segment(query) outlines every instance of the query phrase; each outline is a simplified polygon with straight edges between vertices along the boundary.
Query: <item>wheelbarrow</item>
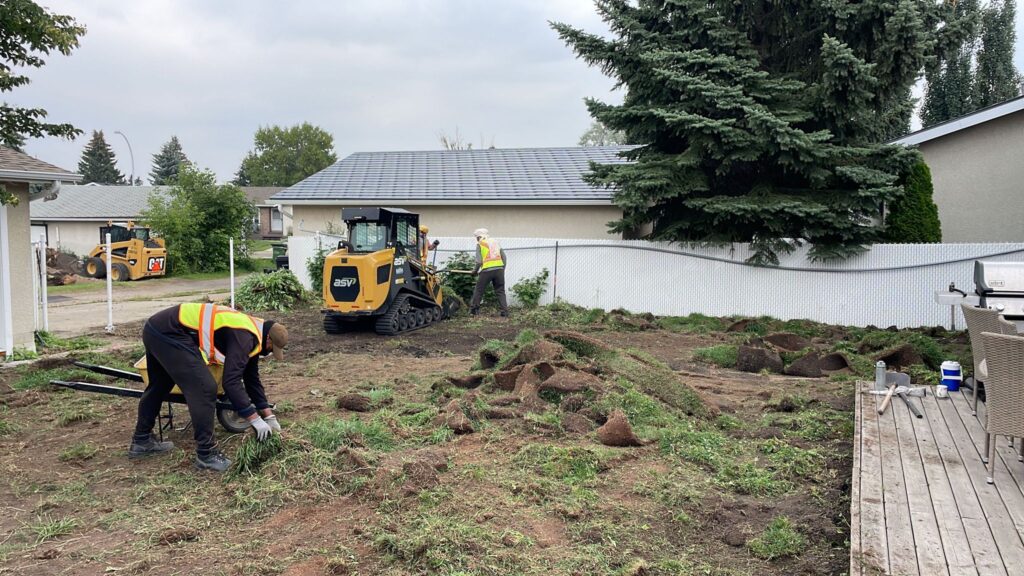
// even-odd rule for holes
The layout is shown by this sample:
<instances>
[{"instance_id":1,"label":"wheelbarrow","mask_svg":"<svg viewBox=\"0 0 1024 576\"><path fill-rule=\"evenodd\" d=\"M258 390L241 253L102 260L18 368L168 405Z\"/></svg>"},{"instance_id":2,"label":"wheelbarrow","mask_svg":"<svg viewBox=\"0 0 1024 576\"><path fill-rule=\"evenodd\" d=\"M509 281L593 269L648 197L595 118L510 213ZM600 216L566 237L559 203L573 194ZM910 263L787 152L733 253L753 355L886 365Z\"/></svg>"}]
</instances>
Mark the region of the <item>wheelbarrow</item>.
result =
<instances>
[{"instance_id":1,"label":"wheelbarrow","mask_svg":"<svg viewBox=\"0 0 1024 576\"><path fill-rule=\"evenodd\" d=\"M232 405L226 398L221 384L223 367L218 365L210 365L209 368L218 386L216 410L217 419L224 429L232 433L243 433L251 427L246 419L238 416ZM133 365L140 372L134 372L81 362L72 362L76 366L100 374L130 381L148 384L147 358L143 357ZM50 380L50 384L81 391L135 398L141 398L144 390L75 381ZM164 430L173 429L174 421L173 404L186 404L185 398L178 386L175 386L167 396L167 412L159 416L159 431L161 438Z\"/></svg>"}]
</instances>

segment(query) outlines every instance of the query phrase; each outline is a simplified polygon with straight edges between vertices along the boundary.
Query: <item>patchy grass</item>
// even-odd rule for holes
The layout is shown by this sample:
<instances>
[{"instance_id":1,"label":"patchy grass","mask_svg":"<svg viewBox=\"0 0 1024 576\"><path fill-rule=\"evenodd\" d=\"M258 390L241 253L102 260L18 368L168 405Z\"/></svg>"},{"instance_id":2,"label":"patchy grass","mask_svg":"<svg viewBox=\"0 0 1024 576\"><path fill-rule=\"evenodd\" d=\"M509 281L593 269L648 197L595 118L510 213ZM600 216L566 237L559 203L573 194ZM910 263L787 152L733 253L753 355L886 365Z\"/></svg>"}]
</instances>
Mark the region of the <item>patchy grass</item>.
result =
<instances>
[{"instance_id":1,"label":"patchy grass","mask_svg":"<svg viewBox=\"0 0 1024 576\"><path fill-rule=\"evenodd\" d=\"M709 347L695 349L693 352L693 360L708 363L725 368L735 368L737 364L738 352L738 348L736 345L722 344Z\"/></svg>"},{"instance_id":2,"label":"patchy grass","mask_svg":"<svg viewBox=\"0 0 1024 576\"><path fill-rule=\"evenodd\" d=\"M825 457L819 451L805 449L793 446L780 439L770 439L761 443L758 450L767 457L769 468L777 472L785 478L793 480L804 478L815 481L820 480L825 472L827 463Z\"/></svg>"},{"instance_id":3,"label":"patchy grass","mask_svg":"<svg viewBox=\"0 0 1024 576\"><path fill-rule=\"evenodd\" d=\"M91 459L99 452L100 448L88 442L81 442L64 449L59 453L58 460L65 462L79 462Z\"/></svg>"},{"instance_id":4,"label":"patchy grass","mask_svg":"<svg viewBox=\"0 0 1024 576\"><path fill-rule=\"evenodd\" d=\"M48 540L72 533L80 524L78 520L67 516L59 518L54 518L47 515L36 517L36 521L28 526L29 530L36 536L35 544L37 545Z\"/></svg>"},{"instance_id":5,"label":"patchy grass","mask_svg":"<svg viewBox=\"0 0 1024 576\"><path fill-rule=\"evenodd\" d=\"M87 350L101 346L105 343L104 342L87 336L81 336L73 338L62 338L45 331L36 332L36 340L48 353L52 353L66 351L72 351Z\"/></svg>"},{"instance_id":6,"label":"patchy grass","mask_svg":"<svg viewBox=\"0 0 1024 576\"><path fill-rule=\"evenodd\" d=\"M723 331L731 323L727 320L697 313L681 317L675 316L659 317L657 323L663 329L675 332L705 334Z\"/></svg>"},{"instance_id":7,"label":"patchy grass","mask_svg":"<svg viewBox=\"0 0 1024 576\"><path fill-rule=\"evenodd\" d=\"M365 446L372 449L384 451L391 450L395 445L395 440L389 429L380 422L363 422L357 417L343 419L320 416L304 426L302 432L305 437L316 447L322 450L333 451L342 446Z\"/></svg>"},{"instance_id":8,"label":"patchy grass","mask_svg":"<svg viewBox=\"0 0 1024 576\"><path fill-rule=\"evenodd\" d=\"M782 429L787 436L796 437L810 441L819 441L831 439L852 439L854 422L850 415L827 408L821 407L814 409L807 409L793 413L776 413L766 414L761 421L764 426L776 426Z\"/></svg>"},{"instance_id":9,"label":"patchy grass","mask_svg":"<svg viewBox=\"0 0 1024 576\"><path fill-rule=\"evenodd\" d=\"M246 435L236 453L231 468L225 478L229 479L241 476L251 476L259 472L262 467L281 452L283 447L283 441L280 434L273 434L264 441L260 441L253 435Z\"/></svg>"},{"instance_id":10,"label":"patchy grass","mask_svg":"<svg viewBox=\"0 0 1024 576\"><path fill-rule=\"evenodd\" d=\"M608 453L595 449L579 447L562 447L545 444L528 444L521 449L512 460L522 469L534 471L543 476L571 484L582 484L594 479L601 470L605 468L605 463L608 458Z\"/></svg>"},{"instance_id":11,"label":"patchy grass","mask_svg":"<svg viewBox=\"0 0 1024 576\"><path fill-rule=\"evenodd\" d=\"M12 422L8 420L4 419L0 419L0 437L2 437L16 433L18 430L18 426Z\"/></svg>"},{"instance_id":12,"label":"patchy grass","mask_svg":"<svg viewBox=\"0 0 1024 576\"><path fill-rule=\"evenodd\" d=\"M747 543L748 549L756 557L768 560L798 555L803 551L806 545L806 539L792 525L788 518L781 516L775 518L761 534Z\"/></svg>"},{"instance_id":13,"label":"patchy grass","mask_svg":"<svg viewBox=\"0 0 1024 576\"><path fill-rule=\"evenodd\" d=\"M61 402L52 403L54 407L56 420L58 425L64 427L79 422L91 421L98 418L99 414L89 398L81 397L74 397Z\"/></svg>"}]
</instances>

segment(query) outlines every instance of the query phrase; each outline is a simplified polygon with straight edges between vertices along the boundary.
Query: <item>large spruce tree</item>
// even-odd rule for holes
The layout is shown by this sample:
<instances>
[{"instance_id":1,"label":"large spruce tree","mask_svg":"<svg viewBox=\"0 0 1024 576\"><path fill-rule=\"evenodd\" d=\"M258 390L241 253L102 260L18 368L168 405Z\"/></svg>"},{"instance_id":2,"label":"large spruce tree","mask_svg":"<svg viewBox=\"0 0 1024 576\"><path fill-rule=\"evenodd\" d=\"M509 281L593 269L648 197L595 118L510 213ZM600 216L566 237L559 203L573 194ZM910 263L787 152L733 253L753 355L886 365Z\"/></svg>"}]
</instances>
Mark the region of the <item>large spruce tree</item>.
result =
<instances>
[{"instance_id":1,"label":"large spruce tree","mask_svg":"<svg viewBox=\"0 0 1024 576\"><path fill-rule=\"evenodd\" d=\"M85 148L78 166L78 171L83 177L82 184L95 183L108 185L125 183L125 177L117 170L115 155L105 139L102 131L93 131L92 137Z\"/></svg>"},{"instance_id":2,"label":"large spruce tree","mask_svg":"<svg viewBox=\"0 0 1024 576\"><path fill-rule=\"evenodd\" d=\"M173 184L177 178L182 166L189 162L177 137L173 135L170 140L163 145L158 153L153 155L153 167L150 173L150 180L153 185L164 185Z\"/></svg>"},{"instance_id":3,"label":"large spruce tree","mask_svg":"<svg viewBox=\"0 0 1024 576\"><path fill-rule=\"evenodd\" d=\"M983 11L972 104L975 109L993 105L1021 95L1021 77L1013 62L1016 39L1015 28L1015 0L995 1Z\"/></svg>"},{"instance_id":4,"label":"large spruce tree","mask_svg":"<svg viewBox=\"0 0 1024 576\"><path fill-rule=\"evenodd\" d=\"M632 163L591 166L590 183L615 188L614 202L623 209L623 218L613 224L613 231L628 232L652 225L651 239L685 242L751 242L754 263L777 263L777 255L806 240L813 259L844 257L860 252L880 238L880 206L902 195L897 180L917 158L917 152L879 143L907 122L907 93L923 66L959 27L942 25L945 13L931 2L869 0L858 3L799 2L799 9L768 0L596 0L597 9L614 36L606 39L557 22L552 26L581 58L612 76L625 91L622 105L587 100L592 117L643 146L624 154Z\"/></svg>"}]
</instances>

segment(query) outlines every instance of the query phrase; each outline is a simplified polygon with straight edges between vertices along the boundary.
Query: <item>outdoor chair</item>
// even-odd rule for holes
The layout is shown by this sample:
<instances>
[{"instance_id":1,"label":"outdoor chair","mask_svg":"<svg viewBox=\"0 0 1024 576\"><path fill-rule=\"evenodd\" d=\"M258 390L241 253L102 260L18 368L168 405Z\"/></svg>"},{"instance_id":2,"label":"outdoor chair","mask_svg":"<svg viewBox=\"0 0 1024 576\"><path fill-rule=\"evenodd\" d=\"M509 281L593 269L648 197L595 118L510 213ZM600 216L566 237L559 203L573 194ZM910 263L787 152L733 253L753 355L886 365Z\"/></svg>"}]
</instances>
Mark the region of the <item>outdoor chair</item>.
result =
<instances>
[{"instance_id":1,"label":"outdoor chair","mask_svg":"<svg viewBox=\"0 0 1024 576\"><path fill-rule=\"evenodd\" d=\"M981 336L987 359L986 402L987 416L985 425L986 431L987 469L988 473L986 482L990 484L994 483L995 451L996 442L991 438L998 435L1012 437L1024 437L1024 337L984 332Z\"/></svg>"},{"instance_id":2,"label":"outdoor chair","mask_svg":"<svg viewBox=\"0 0 1024 576\"><path fill-rule=\"evenodd\" d=\"M1000 333L1006 335L1024 335L1019 332L1015 323L1008 321L1001 317L998 320L1000 328Z\"/></svg>"},{"instance_id":3,"label":"outdoor chair","mask_svg":"<svg viewBox=\"0 0 1024 576\"><path fill-rule=\"evenodd\" d=\"M972 415L977 415L977 409L979 382L984 383L987 378L985 350L980 335L985 332L1002 333L1002 329L998 312L983 308L979 308L962 304L961 309L964 315L969 335L973 358L973 374L974 378L973 395L971 405Z\"/></svg>"}]
</instances>

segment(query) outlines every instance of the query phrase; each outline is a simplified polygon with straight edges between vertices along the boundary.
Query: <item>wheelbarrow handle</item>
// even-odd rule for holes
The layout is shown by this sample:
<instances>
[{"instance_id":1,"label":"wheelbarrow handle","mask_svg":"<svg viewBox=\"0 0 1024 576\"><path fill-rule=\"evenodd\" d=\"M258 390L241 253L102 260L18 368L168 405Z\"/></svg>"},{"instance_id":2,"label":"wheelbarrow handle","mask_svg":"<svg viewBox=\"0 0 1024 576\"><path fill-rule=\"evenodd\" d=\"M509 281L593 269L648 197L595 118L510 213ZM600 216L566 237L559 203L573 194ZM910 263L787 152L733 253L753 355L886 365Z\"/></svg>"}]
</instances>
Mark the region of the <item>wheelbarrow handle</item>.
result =
<instances>
[{"instance_id":1,"label":"wheelbarrow handle","mask_svg":"<svg viewBox=\"0 0 1024 576\"><path fill-rule=\"evenodd\" d=\"M74 365L97 373L122 379L138 382L144 382L141 374L109 367L91 364L75 361Z\"/></svg>"}]
</instances>

